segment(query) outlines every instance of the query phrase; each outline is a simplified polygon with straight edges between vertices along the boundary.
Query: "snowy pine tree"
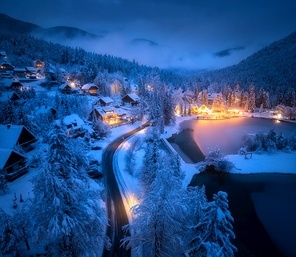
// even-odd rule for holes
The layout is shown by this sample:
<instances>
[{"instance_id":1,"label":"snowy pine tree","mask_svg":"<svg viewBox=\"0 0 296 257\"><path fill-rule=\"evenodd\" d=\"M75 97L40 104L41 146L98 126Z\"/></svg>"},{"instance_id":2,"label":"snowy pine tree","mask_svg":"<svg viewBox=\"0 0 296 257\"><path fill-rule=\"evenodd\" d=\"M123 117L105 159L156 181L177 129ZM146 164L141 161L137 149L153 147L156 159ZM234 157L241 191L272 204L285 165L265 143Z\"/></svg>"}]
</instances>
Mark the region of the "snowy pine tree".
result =
<instances>
[{"instance_id":1,"label":"snowy pine tree","mask_svg":"<svg viewBox=\"0 0 296 257\"><path fill-rule=\"evenodd\" d=\"M131 208L136 219L131 224L126 226L125 229L130 231L131 236L124 238L123 244L127 249L132 248L137 256L149 256L153 257L172 256L180 256L184 250L183 240L186 236L187 231L186 226L187 220L186 220L188 208L183 198L184 194L185 194L182 188L180 178L174 176L174 171L167 167L158 171L154 180L150 186L150 191L144 195L141 203Z\"/></svg>"},{"instance_id":2,"label":"snowy pine tree","mask_svg":"<svg viewBox=\"0 0 296 257\"><path fill-rule=\"evenodd\" d=\"M106 214L100 206L100 197L98 192L91 190L84 172L79 172L75 156L68 147L68 139L64 131L58 123L55 123L49 133L48 140L50 148L49 153L39 174L33 181L33 187L34 197L31 210L32 216L31 215L35 242L44 244L47 247L49 256L99 256L100 250L108 241L105 235L105 228L107 224Z\"/></svg>"},{"instance_id":3,"label":"snowy pine tree","mask_svg":"<svg viewBox=\"0 0 296 257\"><path fill-rule=\"evenodd\" d=\"M227 193L220 191L218 193L213 195L213 201L205 205L201 216L198 223L195 227L195 236L191 242L191 248L186 254L186 256L199 257L215 256L220 257L229 257L234 256L234 254L237 250L235 246L231 242L235 237L232 224L234 220L228 208L228 204Z\"/></svg>"}]
</instances>

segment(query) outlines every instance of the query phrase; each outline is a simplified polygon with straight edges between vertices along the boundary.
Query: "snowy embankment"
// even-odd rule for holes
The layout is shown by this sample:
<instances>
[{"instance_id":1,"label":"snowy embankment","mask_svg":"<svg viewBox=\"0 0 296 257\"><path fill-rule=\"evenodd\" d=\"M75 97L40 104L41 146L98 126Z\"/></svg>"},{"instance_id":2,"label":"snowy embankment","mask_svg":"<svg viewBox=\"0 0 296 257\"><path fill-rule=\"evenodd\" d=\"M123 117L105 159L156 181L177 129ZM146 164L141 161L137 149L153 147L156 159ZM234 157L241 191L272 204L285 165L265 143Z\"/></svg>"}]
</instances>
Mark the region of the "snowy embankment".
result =
<instances>
[{"instance_id":1,"label":"snowy embankment","mask_svg":"<svg viewBox=\"0 0 296 257\"><path fill-rule=\"evenodd\" d=\"M252 157L245 158L245 155L230 155L226 156L229 161L233 163L235 167L231 171L231 173L243 174L260 173L277 173L292 174L296 174L296 151L287 152L277 151L272 153L252 153Z\"/></svg>"}]
</instances>

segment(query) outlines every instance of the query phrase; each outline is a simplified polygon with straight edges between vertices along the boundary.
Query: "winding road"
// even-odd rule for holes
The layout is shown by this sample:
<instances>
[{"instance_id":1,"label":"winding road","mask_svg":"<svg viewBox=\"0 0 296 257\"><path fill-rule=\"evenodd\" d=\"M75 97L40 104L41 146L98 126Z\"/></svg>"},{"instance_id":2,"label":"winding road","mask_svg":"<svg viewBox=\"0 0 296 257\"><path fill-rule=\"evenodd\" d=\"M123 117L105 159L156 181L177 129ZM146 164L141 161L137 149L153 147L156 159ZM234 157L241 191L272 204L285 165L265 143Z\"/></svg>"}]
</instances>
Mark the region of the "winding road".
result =
<instances>
[{"instance_id":1,"label":"winding road","mask_svg":"<svg viewBox=\"0 0 296 257\"><path fill-rule=\"evenodd\" d=\"M106 257L126 257L131 256L131 251L119 246L121 245L121 241L124 237L125 233L122 229L123 226L128 224L128 219L121 194L117 182L113 168L113 158L116 151L120 144L126 139L135 133L150 125L147 123L138 128L128 133L127 133L113 141L105 150L103 154L102 162L102 166L104 174L107 196L107 208L108 218L110 223L107 229L107 235L110 239L112 245L110 249L104 249L103 256Z\"/></svg>"}]
</instances>

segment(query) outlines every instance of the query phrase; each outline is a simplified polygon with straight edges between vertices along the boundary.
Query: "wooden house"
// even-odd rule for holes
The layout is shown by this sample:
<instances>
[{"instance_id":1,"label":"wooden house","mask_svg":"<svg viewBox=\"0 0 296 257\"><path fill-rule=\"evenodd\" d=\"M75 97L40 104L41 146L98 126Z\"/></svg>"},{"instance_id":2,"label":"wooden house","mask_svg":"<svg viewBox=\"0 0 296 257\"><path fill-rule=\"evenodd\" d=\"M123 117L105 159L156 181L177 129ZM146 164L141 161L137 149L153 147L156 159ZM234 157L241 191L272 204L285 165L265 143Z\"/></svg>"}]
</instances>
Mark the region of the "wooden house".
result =
<instances>
[{"instance_id":1,"label":"wooden house","mask_svg":"<svg viewBox=\"0 0 296 257\"><path fill-rule=\"evenodd\" d=\"M85 93L87 93L94 96L98 95L99 90L98 86L92 83L88 83L84 85L81 88L81 90Z\"/></svg>"},{"instance_id":2,"label":"wooden house","mask_svg":"<svg viewBox=\"0 0 296 257\"><path fill-rule=\"evenodd\" d=\"M72 89L73 90L71 86L68 84L63 84L59 86L59 90L63 93L65 94L69 94L72 93Z\"/></svg>"},{"instance_id":3,"label":"wooden house","mask_svg":"<svg viewBox=\"0 0 296 257\"><path fill-rule=\"evenodd\" d=\"M6 149L0 148L0 173L3 174L8 181L12 181L19 177L28 172L27 166L26 163L26 157L21 154L17 152L12 149Z\"/></svg>"},{"instance_id":4,"label":"wooden house","mask_svg":"<svg viewBox=\"0 0 296 257\"><path fill-rule=\"evenodd\" d=\"M83 136L85 132L86 129L84 121L76 114L70 114L72 115L65 116L63 119L63 123L65 124L66 128L66 132L68 135L75 136Z\"/></svg>"},{"instance_id":5,"label":"wooden house","mask_svg":"<svg viewBox=\"0 0 296 257\"><path fill-rule=\"evenodd\" d=\"M96 104L100 104L102 106L110 106L114 101L109 97L101 97L96 103Z\"/></svg>"},{"instance_id":6,"label":"wooden house","mask_svg":"<svg viewBox=\"0 0 296 257\"><path fill-rule=\"evenodd\" d=\"M22 148L22 150L27 151L31 150L34 147L31 145L37 141L36 137L24 126L22 125L11 125L7 124L9 125L0 125L0 148L11 149L13 149L17 146Z\"/></svg>"},{"instance_id":7,"label":"wooden house","mask_svg":"<svg viewBox=\"0 0 296 257\"><path fill-rule=\"evenodd\" d=\"M40 77L41 73L41 69L40 68L30 67L25 67L26 78L35 79L38 77Z\"/></svg>"},{"instance_id":8,"label":"wooden house","mask_svg":"<svg viewBox=\"0 0 296 257\"><path fill-rule=\"evenodd\" d=\"M7 90L14 90L16 91L21 90L23 89L23 85L20 81L16 80L13 80L11 83L3 85L5 86L3 87Z\"/></svg>"},{"instance_id":9,"label":"wooden house","mask_svg":"<svg viewBox=\"0 0 296 257\"><path fill-rule=\"evenodd\" d=\"M14 68L14 66L9 63L5 62L1 64L0 67L0 72L13 72Z\"/></svg>"},{"instance_id":10,"label":"wooden house","mask_svg":"<svg viewBox=\"0 0 296 257\"><path fill-rule=\"evenodd\" d=\"M113 108L108 107L104 107L100 108L94 108L90 114L89 119L92 120L94 116L94 114L96 118L101 120L105 123L110 125L117 124L121 122L121 120L119 116L115 111Z\"/></svg>"},{"instance_id":11,"label":"wooden house","mask_svg":"<svg viewBox=\"0 0 296 257\"><path fill-rule=\"evenodd\" d=\"M123 105L128 104L133 105L131 106L135 106L138 105L140 98L137 94L132 93L130 94L125 95L122 99Z\"/></svg>"},{"instance_id":12,"label":"wooden house","mask_svg":"<svg viewBox=\"0 0 296 257\"><path fill-rule=\"evenodd\" d=\"M38 69L43 69L44 67L44 62L43 62L38 59L39 60L35 60L33 63L33 66Z\"/></svg>"}]
</instances>

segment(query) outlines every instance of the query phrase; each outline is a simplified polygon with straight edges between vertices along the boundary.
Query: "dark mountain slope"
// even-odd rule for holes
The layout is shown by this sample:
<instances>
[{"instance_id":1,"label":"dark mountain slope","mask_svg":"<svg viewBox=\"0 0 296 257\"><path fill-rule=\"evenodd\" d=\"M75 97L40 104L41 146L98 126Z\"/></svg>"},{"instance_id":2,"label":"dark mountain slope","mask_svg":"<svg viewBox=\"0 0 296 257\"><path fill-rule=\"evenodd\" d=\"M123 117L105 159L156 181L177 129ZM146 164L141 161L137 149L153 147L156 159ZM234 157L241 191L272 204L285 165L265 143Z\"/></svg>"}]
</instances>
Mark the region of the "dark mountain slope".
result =
<instances>
[{"instance_id":1,"label":"dark mountain slope","mask_svg":"<svg viewBox=\"0 0 296 257\"><path fill-rule=\"evenodd\" d=\"M34 31L41 29L42 28L32 23L26 22L21 21L10 17L4 14L1 14L0 12L0 28L2 32L10 32L24 34L28 34Z\"/></svg>"},{"instance_id":2,"label":"dark mountain slope","mask_svg":"<svg viewBox=\"0 0 296 257\"><path fill-rule=\"evenodd\" d=\"M64 26L59 26L48 28L43 28L37 25L12 18L4 14L0 14L0 20L1 28L0 26L2 32L7 32L21 34L29 34L37 37L49 39L49 40L54 37L56 38L69 39L69 40L77 38L96 39L102 37L77 28Z\"/></svg>"},{"instance_id":3,"label":"dark mountain slope","mask_svg":"<svg viewBox=\"0 0 296 257\"><path fill-rule=\"evenodd\" d=\"M296 89L296 31L285 38L275 42L257 52L239 63L239 64L222 69L205 73L203 74L205 81L215 82L232 85L239 84L246 89L253 83L257 88L262 87L270 91L279 90L287 88L291 88Z\"/></svg>"}]
</instances>

